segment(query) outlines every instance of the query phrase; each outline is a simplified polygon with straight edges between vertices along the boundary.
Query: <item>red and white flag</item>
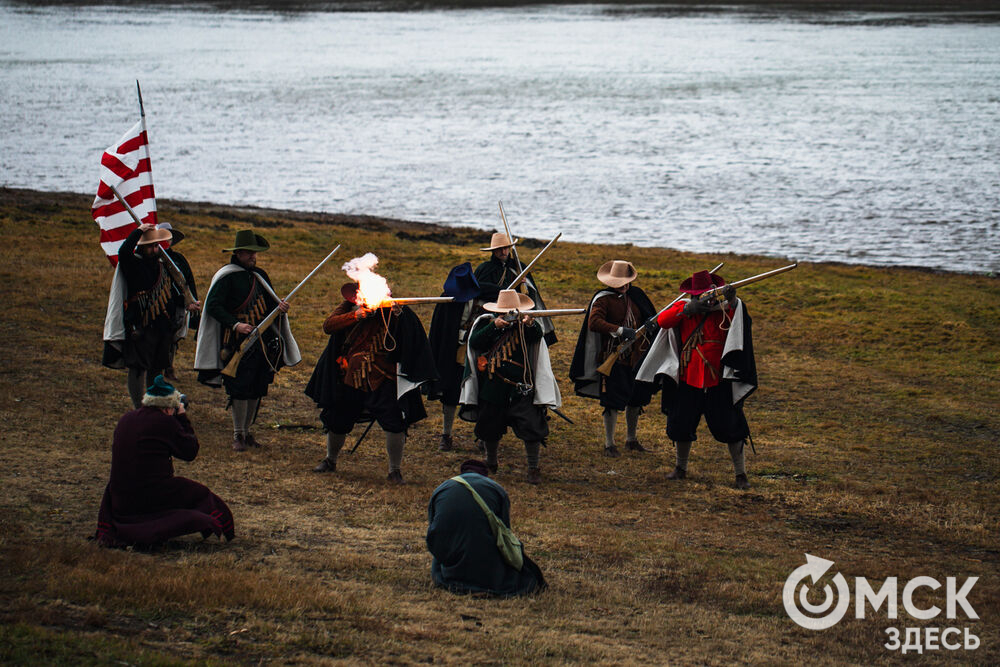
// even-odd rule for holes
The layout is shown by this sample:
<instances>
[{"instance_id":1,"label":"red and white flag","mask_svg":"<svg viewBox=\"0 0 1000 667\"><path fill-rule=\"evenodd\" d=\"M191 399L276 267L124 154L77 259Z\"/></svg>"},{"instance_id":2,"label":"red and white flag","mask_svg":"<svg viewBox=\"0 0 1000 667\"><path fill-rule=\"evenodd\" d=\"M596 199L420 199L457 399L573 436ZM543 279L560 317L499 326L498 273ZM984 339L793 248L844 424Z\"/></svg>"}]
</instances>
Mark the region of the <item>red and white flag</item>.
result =
<instances>
[{"instance_id":1,"label":"red and white flag","mask_svg":"<svg viewBox=\"0 0 1000 667\"><path fill-rule=\"evenodd\" d=\"M144 120L140 119L122 138L103 153L101 160L101 177L96 198L92 206L92 215L100 228L100 243L112 266L116 266L119 247L124 240L137 226L132 217L112 191L114 186L143 223L157 224L156 203L151 173L151 166Z\"/></svg>"}]
</instances>

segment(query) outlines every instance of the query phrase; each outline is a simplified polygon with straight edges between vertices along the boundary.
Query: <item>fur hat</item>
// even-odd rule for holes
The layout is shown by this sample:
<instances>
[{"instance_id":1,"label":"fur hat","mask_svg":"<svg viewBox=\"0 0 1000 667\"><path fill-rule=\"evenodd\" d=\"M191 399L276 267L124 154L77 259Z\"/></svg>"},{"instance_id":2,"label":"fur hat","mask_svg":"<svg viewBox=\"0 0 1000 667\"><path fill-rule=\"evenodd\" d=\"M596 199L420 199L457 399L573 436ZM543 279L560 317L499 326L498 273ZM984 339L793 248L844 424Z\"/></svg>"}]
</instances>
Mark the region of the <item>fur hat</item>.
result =
<instances>
[{"instance_id":1,"label":"fur hat","mask_svg":"<svg viewBox=\"0 0 1000 667\"><path fill-rule=\"evenodd\" d=\"M142 400L142 405L146 407L161 408L178 408L181 404L181 394L170 384L164 379L163 375L157 375L152 384L147 388Z\"/></svg>"}]
</instances>

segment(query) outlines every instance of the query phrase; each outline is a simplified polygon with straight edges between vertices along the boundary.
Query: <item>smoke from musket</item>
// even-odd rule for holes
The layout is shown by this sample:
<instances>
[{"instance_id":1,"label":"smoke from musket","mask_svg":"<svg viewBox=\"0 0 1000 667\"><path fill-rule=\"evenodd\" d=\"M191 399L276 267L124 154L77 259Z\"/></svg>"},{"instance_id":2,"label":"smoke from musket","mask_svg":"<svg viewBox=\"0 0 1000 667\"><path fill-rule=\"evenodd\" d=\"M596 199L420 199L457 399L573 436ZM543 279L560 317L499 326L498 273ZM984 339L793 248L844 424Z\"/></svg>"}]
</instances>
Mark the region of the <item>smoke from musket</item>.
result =
<instances>
[{"instance_id":1,"label":"smoke from musket","mask_svg":"<svg viewBox=\"0 0 1000 667\"><path fill-rule=\"evenodd\" d=\"M362 256L350 260L344 264L342 268L351 279L358 283L357 302L361 305L371 308L376 308L389 298L391 292L385 279L373 271L378 262L377 256L369 252Z\"/></svg>"}]
</instances>

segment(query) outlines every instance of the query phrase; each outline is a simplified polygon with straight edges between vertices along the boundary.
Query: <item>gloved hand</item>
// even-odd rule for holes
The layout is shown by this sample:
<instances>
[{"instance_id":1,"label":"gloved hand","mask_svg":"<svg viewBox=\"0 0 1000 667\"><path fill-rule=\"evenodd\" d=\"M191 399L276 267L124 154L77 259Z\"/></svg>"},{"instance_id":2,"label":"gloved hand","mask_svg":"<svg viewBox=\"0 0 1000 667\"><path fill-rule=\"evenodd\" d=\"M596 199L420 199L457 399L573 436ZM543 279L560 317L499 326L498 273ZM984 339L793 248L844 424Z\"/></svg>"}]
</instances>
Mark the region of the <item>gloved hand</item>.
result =
<instances>
[{"instance_id":1,"label":"gloved hand","mask_svg":"<svg viewBox=\"0 0 1000 667\"><path fill-rule=\"evenodd\" d=\"M653 336L659 331L660 327L657 320L659 315L655 314L645 321L643 326L646 335Z\"/></svg>"},{"instance_id":2,"label":"gloved hand","mask_svg":"<svg viewBox=\"0 0 1000 667\"><path fill-rule=\"evenodd\" d=\"M731 304L735 303L736 292L736 288L731 285L726 285L722 288L721 292L723 299Z\"/></svg>"},{"instance_id":3,"label":"gloved hand","mask_svg":"<svg viewBox=\"0 0 1000 667\"><path fill-rule=\"evenodd\" d=\"M620 332L619 336L622 341L626 342L634 340L636 337L636 330L630 327L624 327L624 326L620 328Z\"/></svg>"},{"instance_id":4,"label":"gloved hand","mask_svg":"<svg viewBox=\"0 0 1000 667\"><path fill-rule=\"evenodd\" d=\"M707 299L703 300L696 297L693 297L685 306L682 312L683 315L690 317L711 312L712 306Z\"/></svg>"}]
</instances>

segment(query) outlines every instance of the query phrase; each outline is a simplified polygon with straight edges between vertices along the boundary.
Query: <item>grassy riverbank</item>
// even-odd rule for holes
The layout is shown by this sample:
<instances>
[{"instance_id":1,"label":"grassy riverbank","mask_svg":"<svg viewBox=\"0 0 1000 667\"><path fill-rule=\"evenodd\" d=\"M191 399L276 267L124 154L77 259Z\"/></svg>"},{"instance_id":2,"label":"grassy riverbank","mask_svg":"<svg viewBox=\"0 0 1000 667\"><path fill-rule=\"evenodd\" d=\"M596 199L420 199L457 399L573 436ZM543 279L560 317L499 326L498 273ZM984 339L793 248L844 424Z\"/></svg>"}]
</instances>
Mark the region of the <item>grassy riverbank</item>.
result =
<instances>
[{"instance_id":1,"label":"grassy riverbank","mask_svg":"<svg viewBox=\"0 0 1000 667\"><path fill-rule=\"evenodd\" d=\"M324 453L316 409L301 392L325 343L320 327L345 276L332 264L297 295L290 314L305 361L281 372L262 408L257 431L264 450L235 454L222 394L194 382L192 342L183 342L177 367L203 448L196 462L176 464L178 474L200 480L229 502L236 518L237 539L229 544L187 538L152 554L99 549L89 540L108 471L111 431L128 404L124 374L100 366L101 334L111 270L98 248L87 196L0 189L0 240L4 246L0 405L0 661L38 664L315 663L338 659L362 662L567 662L722 663L763 661L865 664L898 656L885 648L885 627L967 627L983 641L978 651L929 651L934 656L994 665L1000 650L1000 551L997 510L1000 499L1000 281L989 277L814 263L743 291L753 318L761 388L746 405L758 452L747 457L752 490L734 491L727 454L702 428L685 483L667 482L674 456L655 408L640 421L640 439L655 451L611 461L600 456L600 408L573 396L566 376L579 319L563 318L552 361L574 426L554 419L538 488L523 483L523 451L509 435L502 446L499 480L510 492L514 528L547 575L552 589L536 598L500 601L456 597L431 587L424 538L428 495L469 454L437 452L438 404L428 404L429 419L413 427L404 458L405 487L388 487L381 438L370 436L333 476L309 472ZM449 266L479 257L485 233L370 218L296 213L160 201L161 217L188 235L182 245L203 293L236 230L252 226L269 238L273 249L258 260L285 293L338 242L344 260L371 250L398 295L437 295ZM865 620L846 619L828 631L804 631L788 619L781 602L782 584L808 553L835 561L833 571L878 582L887 577L980 577L969 598L982 621L888 618L884 609ZM559 242L537 274L550 307L584 306L597 284L593 273L608 258L630 258L640 271L640 284L658 305L670 300L684 276L724 260L731 280L775 268L782 260ZM922 587L916 597L921 607L944 606L944 595ZM457 435L468 446L472 427L461 423ZM427 327L431 309L418 311Z\"/></svg>"}]
</instances>

